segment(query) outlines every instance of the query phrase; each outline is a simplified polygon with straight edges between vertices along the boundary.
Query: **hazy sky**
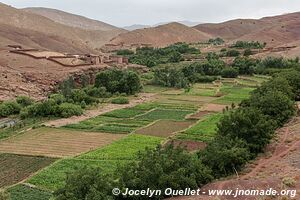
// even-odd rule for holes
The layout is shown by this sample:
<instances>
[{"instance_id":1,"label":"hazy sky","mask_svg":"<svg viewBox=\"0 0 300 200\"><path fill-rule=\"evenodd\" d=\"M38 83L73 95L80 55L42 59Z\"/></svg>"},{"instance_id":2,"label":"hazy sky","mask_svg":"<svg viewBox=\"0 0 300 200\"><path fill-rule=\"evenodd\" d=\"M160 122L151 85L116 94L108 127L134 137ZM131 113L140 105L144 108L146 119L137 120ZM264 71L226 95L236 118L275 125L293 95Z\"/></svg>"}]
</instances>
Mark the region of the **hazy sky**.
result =
<instances>
[{"instance_id":1,"label":"hazy sky","mask_svg":"<svg viewBox=\"0 0 300 200\"><path fill-rule=\"evenodd\" d=\"M18 8L29 7L46 7L58 9L106 22L118 26L123 26L135 24L155 24L159 22L179 21L186 20L200 22L220 22L235 18L260 18L260 17L300 11L300 0L0 0L0 2L11 5Z\"/></svg>"}]
</instances>

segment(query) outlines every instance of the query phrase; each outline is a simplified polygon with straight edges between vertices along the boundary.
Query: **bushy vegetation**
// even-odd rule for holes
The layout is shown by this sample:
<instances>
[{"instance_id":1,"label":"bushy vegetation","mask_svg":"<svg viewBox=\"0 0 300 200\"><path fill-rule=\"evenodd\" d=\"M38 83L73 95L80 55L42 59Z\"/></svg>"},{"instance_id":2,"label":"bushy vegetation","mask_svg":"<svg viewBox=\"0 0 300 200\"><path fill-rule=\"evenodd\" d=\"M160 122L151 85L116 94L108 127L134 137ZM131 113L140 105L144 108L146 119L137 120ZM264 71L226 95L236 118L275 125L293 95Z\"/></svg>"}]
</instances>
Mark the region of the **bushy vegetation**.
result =
<instances>
[{"instance_id":1,"label":"bushy vegetation","mask_svg":"<svg viewBox=\"0 0 300 200\"><path fill-rule=\"evenodd\" d=\"M223 78L235 78L237 77L239 73L238 70L235 69L230 67L231 68L227 68L223 69L221 73Z\"/></svg>"},{"instance_id":2,"label":"bushy vegetation","mask_svg":"<svg viewBox=\"0 0 300 200\"><path fill-rule=\"evenodd\" d=\"M19 104L15 101L4 101L4 102L0 104L0 117L6 117L10 115L18 114L19 113L21 109L21 105Z\"/></svg>"},{"instance_id":3,"label":"bushy vegetation","mask_svg":"<svg viewBox=\"0 0 300 200\"><path fill-rule=\"evenodd\" d=\"M116 187L121 189L122 191L126 188L141 190L146 188L153 189L159 189L163 190L167 188L179 189L183 189L187 188L196 189L212 180L211 172L210 169L203 165L199 159L183 150L170 146L163 148L159 146L155 149L148 149L144 152L138 154L137 162L133 162L115 171L113 176L109 176L98 172L97 170L85 169L78 171L68 177L66 183L65 187L57 191L55 194L58 200L75 199L85 199L97 196L103 197L106 199L130 199L141 198L131 196L125 197L121 195L113 197L111 193L112 188ZM160 199L164 197L164 194L156 196L152 199ZM122 177L117 179L113 177ZM82 182L84 177L86 181ZM83 191L82 188L86 188Z\"/></svg>"},{"instance_id":4,"label":"bushy vegetation","mask_svg":"<svg viewBox=\"0 0 300 200\"><path fill-rule=\"evenodd\" d=\"M141 87L141 83L140 78L136 72L121 70L113 69L111 70L107 70L99 73L96 77L95 83L95 87L100 88L104 87L108 92L113 93L119 93L134 94L140 91L142 86Z\"/></svg>"},{"instance_id":5,"label":"bushy vegetation","mask_svg":"<svg viewBox=\"0 0 300 200\"><path fill-rule=\"evenodd\" d=\"M130 56L129 57L129 62L137 64L144 65L148 67L153 67L159 64L172 63L174 63L179 62L183 60L183 54L199 54L200 52L199 50L193 47L190 47L188 44L184 43L177 43L164 48L157 48L147 47L139 48L137 49L135 54Z\"/></svg>"},{"instance_id":6,"label":"bushy vegetation","mask_svg":"<svg viewBox=\"0 0 300 200\"><path fill-rule=\"evenodd\" d=\"M232 45L232 47L237 48L252 49L263 49L266 45L266 43L263 43L263 44L257 41L237 41L236 43Z\"/></svg>"},{"instance_id":7,"label":"bushy vegetation","mask_svg":"<svg viewBox=\"0 0 300 200\"><path fill-rule=\"evenodd\" d=\"M230 51L229 49L226 53L226 56L229 57L236 57L240 55L241 54L238 50L232 49Z\"/></svg>"},{"instance_id":8,"label":"bushy vegetation","mask_svg":"<svg viewBox=\"0 0 300 200\"><path fill-rule=\"evenodd\" d=\"M120 50L119 50L115 53L118 55L127 56L135 54L133 53L135 52L128 49L122 49Z\"/></svg>"},{"instance_id":9,"label":"bushy vegetation","mask_svg":"<svg viewBox=\"0 0 300 200\"><path fill-rule=\"evenodd\" d=\"M224 44L225 41L221 38L217 37L218 38L213 38L208 40L208 43L211 44L216 45L220 45Z\"/></svg>"},{"instance_id":10,"label":"bushy vegetation","mask_svg":"<svg viewBox=\"0 0 300 200\"><path fill-rule=\"evenodd\" d=\"M119 97L112 99L111 103L116 104L128 104L129 103L129 99L125 97Z\"/></svg>"}]
</instances>

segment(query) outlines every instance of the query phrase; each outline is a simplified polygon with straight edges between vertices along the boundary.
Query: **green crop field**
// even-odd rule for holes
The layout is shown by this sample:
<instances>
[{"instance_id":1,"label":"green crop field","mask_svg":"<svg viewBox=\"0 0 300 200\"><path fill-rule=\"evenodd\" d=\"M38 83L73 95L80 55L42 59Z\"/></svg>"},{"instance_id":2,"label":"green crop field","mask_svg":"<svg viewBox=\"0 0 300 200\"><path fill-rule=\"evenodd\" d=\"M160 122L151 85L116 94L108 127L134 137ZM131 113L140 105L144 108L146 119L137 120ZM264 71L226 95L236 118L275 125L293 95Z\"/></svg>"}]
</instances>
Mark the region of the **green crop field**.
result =
<instances>
[{"instance_id":1,"label":"green crop field","mask_svg":"<svg viewBox=\"0 0 300 200\"><path fill-rule=\"evenodd\" d=\"M64 185L67 173L70 173L75 170L80 169L86 166L90 167L97 168L105 173L107 173L111 172L115 169L120 165L121 165L127 162L126 161L106 160L108 161L98 160L88 160L76 159L70 158L72 159L64 159L57 162L47 168L46 168L31 178L27 181L29 183L37 186L44 189L51 190L55 190L63 186Z\"/></svg>"},{"instance_id":2,"label":"green crop field","mask_svg":"<svg viewBox=\"0 0 300 200\"><path fill-rule=\"evenodd\" d=\"M89 152L78 157L76 158L85 159L110 160L123 160L134 159L136 155L139 151L143 151L146 147L151 148L153 148L157 146L162 140L162 138L149 136L140 135L134 134L132 134L127 137L115 142L110 145L106 147Z\"/></svg>"},{"instance_id":3,"label":"green crop field","mask_svg":"<svg viewBox=\"0 0 300 200\"><path fill-rule=\"evenodd\" d=\"M20 184L8 189L8 191L10 194L10 200L47 200L51 198L52 194L51 192L43 190L36 188L32 188L28 186L21 184Z\"/></svg>"},{"instance_id":4,"label":"green crop field","mask_svg":"<svg viewBox=\"0 0 300 200\"><path fill-rule=\"evenodd\" d=\"M86 153L74 158L66 159L61 160L46 168L36 175L31 178L28 182L35 185L45 189L53 190L57 189L63 185L66 177L66 173L69 173L77 169L87 166L97 168L105 173L113 172L118 166L123 165L135 159L139 151L144 151L146 147L151 148L155 148L162 140L162 138L142 135L133 134L128 136L105 147Z\"/></svg>"},{"instance_id":5,"label":"green crop field","mask_svg":"<svg viewBox=\"0 0 300 200\"><path fill-rule=\"evenodd\" d=\"M234 103L237 104L241 102L242 100L246 99L250 96L250 92L254 90L255 88L248 87L234 86L230 84L228 85L221 86L223 87L221 88L220 92L225 95L221 97L216 100L213 101L213 103L226 104L230 104Z\"/></svg>"},{"instance_id":6,"label":"green crop field","mask_svg":"<svg viewBox=\"0 0 300 200\"><path fill-rule=\"evenodd\" d=\"M203 119L199 120L197 124L188 129L182 133L179 134L175 137L178 139L189 140L193 140L207 142L213 139L216 133L217 124L222 117L224 115L221 113L215 113L217 114L212 114L207 116Z\"/></svg>"},{"instance_id":7,"label":"green crop field","mask_svg":"<svg viewBox=\"0 0 300 200\"><path fill-rule=\"evenodd\" d=\"M178 120L184 120L186 115L187 115L193 112L185 110L179 110L161 109L156 109L154 110L149 112L144 115L138 117L137 119L144 120L154 121L157 120L161 119Z\"/></svg>"}]
</instances>

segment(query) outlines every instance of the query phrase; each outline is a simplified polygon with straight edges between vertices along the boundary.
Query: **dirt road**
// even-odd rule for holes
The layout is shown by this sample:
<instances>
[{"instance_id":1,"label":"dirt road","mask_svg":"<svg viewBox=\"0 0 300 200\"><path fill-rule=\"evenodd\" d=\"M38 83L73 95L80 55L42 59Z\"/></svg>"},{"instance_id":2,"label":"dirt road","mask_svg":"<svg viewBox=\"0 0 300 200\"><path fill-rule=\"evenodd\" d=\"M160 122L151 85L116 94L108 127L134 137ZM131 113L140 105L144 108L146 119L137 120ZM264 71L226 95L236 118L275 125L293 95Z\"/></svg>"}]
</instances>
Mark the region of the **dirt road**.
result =
<instances>
[{"instance_id":1,"label":"dirt road","mask_svg":"<svg viewBox=\"0 0 300 200\"><path fill-rule=\"evenodd\" d=\"M92 110L87 110L83 115L79 116L75 116L68 118L60 119L49 121L44 123L44 125L52 127L61 127L70 124L78 123L81 121L83 121L111 111L119 109L133 107L139 104L146 102L148 102L154 99L155 94L151 93L140 93L139 96L132 100L131 100L129 104L125 104L121 105L117 104L107 104L102 107Z\"/></svg>"}]
</instances>

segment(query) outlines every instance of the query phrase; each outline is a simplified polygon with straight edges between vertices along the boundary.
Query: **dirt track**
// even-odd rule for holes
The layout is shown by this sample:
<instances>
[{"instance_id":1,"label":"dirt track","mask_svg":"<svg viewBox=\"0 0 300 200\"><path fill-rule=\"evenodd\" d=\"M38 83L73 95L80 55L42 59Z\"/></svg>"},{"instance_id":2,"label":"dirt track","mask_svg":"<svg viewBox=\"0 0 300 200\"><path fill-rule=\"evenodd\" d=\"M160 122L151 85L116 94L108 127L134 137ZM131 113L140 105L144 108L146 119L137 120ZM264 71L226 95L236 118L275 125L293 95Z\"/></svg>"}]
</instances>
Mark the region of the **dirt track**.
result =
<instances>
[{"instance_id":1,"label":"dirt track","mask_svg":"<svg viewBox=\"0 0 300 200\"><path fill-rule=\"evenodd\" d=\"M105 113L115 110L125 108L133 107L139 104L146 102L148 102L154 99L155 94L149 93L140 93L138 97L132 100L131 100L129 104L122 105L114 104L108 104L94 110L90 110L86 111L83 115L79 116L74 116L69 118L53 120L48 122L44 123L44 125L54 127L61 127L70 124L79 123L77 122L83 121L87 119L92 118Z\"/></svg>"}]
</instances>

